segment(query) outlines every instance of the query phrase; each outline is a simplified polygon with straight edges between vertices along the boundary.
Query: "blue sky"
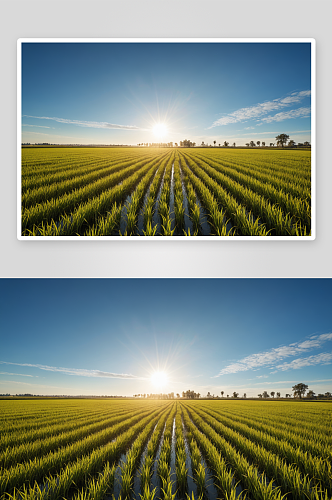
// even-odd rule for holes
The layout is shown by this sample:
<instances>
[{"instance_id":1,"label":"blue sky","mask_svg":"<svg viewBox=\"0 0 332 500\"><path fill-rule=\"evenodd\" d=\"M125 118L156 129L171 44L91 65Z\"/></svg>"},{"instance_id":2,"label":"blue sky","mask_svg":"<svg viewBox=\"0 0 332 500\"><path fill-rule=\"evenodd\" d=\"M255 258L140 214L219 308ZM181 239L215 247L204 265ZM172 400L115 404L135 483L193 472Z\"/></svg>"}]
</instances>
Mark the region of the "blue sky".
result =
<instances>
[{"instance_id":1,"label":"blue sky","mask_svg":"<svg viewBox=\"0 0 332 500\"><path fill-rule=\"evenodd\" d=\"M22 142L76 143L85 144L133 144L161 141L153 132L153 126L158 123L166 124L168 131L161 140L165 142L189 139L197 144L227 141L231 144L243 145L250 140L273 143L277 134L286 133L296 142L311 141L310 99L311 87L311 48L309 43L22 43Z\"/></svg>"},{"instance_id":2,"label":"blue sky","mask_svg":"<svg viewBox=\"0 0 332 500\"><path fill-rule=\"evenodd\" d=\"M224 392L231 395L233 391L255 397L264 390L291 394L291 387L299 382L305 383L317 393L332 392L332 332L331 325L332 279L0 279L1 350L0 362L0 393L65 394L80 395L131 395L139 393L161 392L151 383L151 375L158 370L167 372L169 379L163 391L179 393L191 389L203 395Z\"/></svg>"}]
</instances>

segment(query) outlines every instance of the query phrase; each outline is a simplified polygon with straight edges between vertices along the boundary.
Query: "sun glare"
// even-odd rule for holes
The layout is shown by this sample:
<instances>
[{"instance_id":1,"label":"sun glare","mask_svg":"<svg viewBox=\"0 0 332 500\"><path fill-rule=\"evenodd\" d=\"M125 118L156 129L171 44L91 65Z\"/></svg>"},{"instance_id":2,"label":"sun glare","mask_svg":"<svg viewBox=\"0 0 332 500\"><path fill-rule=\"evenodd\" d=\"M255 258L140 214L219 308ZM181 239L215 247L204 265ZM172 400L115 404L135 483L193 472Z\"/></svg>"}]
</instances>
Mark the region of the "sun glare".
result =
<instances>
[{"instance_id":1,"label":"sun glare","mask_svg":"<svg viewBox=\"0 0 332 500\"><path fill-rule=\"evenodd\" d=\"M166 385L168 381L168 377L166 373L164 372L154 372L151 376L151 381L152 383L157 389L161 389L166 386Z\"/></svg>"},{"instance_id":2,"label":"sun glare","mask_svg":"<svg viewBox=\"0 0 332 500\"><path fill-rule=\"evenodd\" d=\"M159 124L154 125L152 129L153 132L156 137L161 139L166 136L168 130L166 125L161 123L157 123Z\"/></svg>"}]
</instances>

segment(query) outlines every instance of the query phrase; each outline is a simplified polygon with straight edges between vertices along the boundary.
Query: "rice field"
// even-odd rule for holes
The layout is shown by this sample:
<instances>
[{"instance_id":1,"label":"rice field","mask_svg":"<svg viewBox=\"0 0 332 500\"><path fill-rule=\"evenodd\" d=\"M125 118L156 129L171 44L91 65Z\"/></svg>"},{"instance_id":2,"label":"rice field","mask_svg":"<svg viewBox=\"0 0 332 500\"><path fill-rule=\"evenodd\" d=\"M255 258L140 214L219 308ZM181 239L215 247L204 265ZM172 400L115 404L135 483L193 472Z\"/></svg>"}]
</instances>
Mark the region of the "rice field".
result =
<instances>
[{"instance_id":1,"label":"rice field","mask_svg":"<svg viewBox=\"0 0 332 500\"><path fill-rule=\"evenodd\" d=\"M53 399L47 400L2 400L0 419L0 500L122 500L126 499L141 500L219 499L278 500L329 500L332 495L331 443L331 407L329 403L306 402L195 400Z\"/></svg>"},{"instance_id":2,"label":"rice field","mask_svg":"<svg viewBox=\"0 0 332 500\"><path fill-rule=\"evenodd\" d=\"M305 150L213 148L149 148L53 147L39 148L22 148L21 203L21 236L178 236L311 236L311 152Z\"/></svg>"}]
</instances>

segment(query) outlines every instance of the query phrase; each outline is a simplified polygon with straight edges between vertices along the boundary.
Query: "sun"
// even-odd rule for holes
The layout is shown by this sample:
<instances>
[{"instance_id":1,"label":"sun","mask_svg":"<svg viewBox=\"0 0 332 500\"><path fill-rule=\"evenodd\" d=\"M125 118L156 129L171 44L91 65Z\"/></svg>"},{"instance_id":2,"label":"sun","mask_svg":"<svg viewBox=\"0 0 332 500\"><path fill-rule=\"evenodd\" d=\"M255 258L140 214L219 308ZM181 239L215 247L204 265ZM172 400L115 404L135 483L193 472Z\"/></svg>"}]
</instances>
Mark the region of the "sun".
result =
<instances>
[{"instance_id":1,"label":"sun","mask_svg":"<svg viewBox=\"0 0 332 500\"><path fill-rule=\"evenodd\" d=\"M161 139L167 135L168 129L166 125L162 123L158 123L153 126L152 130L154 134L157 138Z\"/></svg>"},{"instance_id":2,"label":"sun","mask_svg":"<svg viewBox=\"0 0 332 500\"><path fill-rule=\"evenodd\" d=\"M154 372L151 376L151 381L154 386L158 389L162 389L167 385L168 381L168 375L164 372L163 372L157 371L159 372Z\"/></svg>"}]
</instances>

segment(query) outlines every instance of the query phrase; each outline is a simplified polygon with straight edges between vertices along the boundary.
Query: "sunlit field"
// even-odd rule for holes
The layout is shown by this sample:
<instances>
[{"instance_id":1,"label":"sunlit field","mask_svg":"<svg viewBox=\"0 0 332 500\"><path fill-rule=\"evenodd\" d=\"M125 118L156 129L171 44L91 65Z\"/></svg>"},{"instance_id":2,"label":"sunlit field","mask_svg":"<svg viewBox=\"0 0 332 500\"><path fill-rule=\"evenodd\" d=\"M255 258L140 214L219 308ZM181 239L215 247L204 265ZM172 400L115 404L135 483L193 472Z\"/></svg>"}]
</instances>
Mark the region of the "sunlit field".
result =
<instances>
[{"instance_id":1,"label":"sunlit field","mask_svg":"<svg viewBox=\"0 0 332 500\"><path fill-rule=\"evenodd\" d=\"M279 149L201 148L122 148L80 147L36 148L22 148L22 236L230 236L309 236L311 232L311 152L304 150Z\"/></svg>"},{"instance_id":2,"label":"sunlit field","mask_svg":"<svg viewBox=\"0 0 332 500\"><path fill-rule=\"evenodd\" d=\"M78 400L31 400L1 401L0 478L1 500L17 499L32 500L81 500L134 499L141 500L203 498L208 500L223 499L251 499L328 500L332 494L331 453L331 411L329 403L313 402L242 401L138 400Z\"/></svg>"}]
</instances>

